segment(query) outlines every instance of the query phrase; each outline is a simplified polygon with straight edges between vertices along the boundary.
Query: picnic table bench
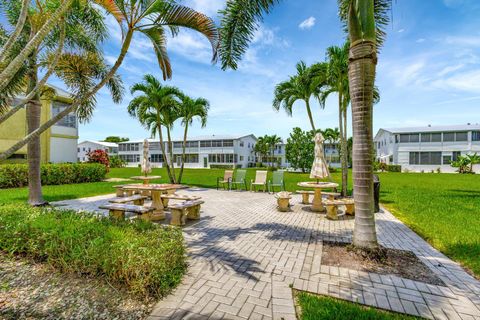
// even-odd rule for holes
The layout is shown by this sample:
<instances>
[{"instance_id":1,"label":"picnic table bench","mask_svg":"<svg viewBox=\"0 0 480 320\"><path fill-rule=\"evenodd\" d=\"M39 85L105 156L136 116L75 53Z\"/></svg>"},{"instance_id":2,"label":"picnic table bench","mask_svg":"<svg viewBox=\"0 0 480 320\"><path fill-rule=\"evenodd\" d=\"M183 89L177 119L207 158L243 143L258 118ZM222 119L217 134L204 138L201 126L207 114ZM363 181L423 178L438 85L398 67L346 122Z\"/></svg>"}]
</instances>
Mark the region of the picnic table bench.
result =
<instances>
[{"instance_id":1,"label":"picnic table bench","mask_svg":"<svg viewBox=\"0 0 480 320\"><path fill-rule=\"evenodd\" d=\"M330 200L335 200L335 198L340 197L341 194L337 192L327 192L323 191L322 194L323 195L327 195L327 198Z\"/></svg>"},{"instance_id":2,"label":"picnic table bench","mask_svg":"<svg viewBox=\"0 0 480 320\"><path fill-rule=\"evenodd\" d=\"M291 193L289 192L283 191L276 194L275 196L276 200L277 198L278 210L282 212L286 212L290 210L290 204L289 202L291 198Z\"/></svg>"},{"instance_id":3,"label":"picnic table bench","mask_svg":"<svg viewBox=\"0 0 480 320\"><path fill-rule=\"evenodd\" d=\"M314 191L302 190L298 190L295 192L302 195L302 203L304 204L308 204L310 203L309 198L309 196L314 194Z\"/></svg>"},{"instance_id":4,"label":"picnic table bench","mask_svg":"<svg viewBox=\"0 0 480 320\"><path fill-rule=\"evenodd\" d=\"M333 220L338 220L339 217L345 215L343 214L354 215L354 200L350 198L345 198L343 199L332 200L328 199L324 200L323 203L327 210L326 218ZM345 212L339 216L338 211L338 206L342 206L341 205L345 206Z\"/></svg>"},{"instance_id":5,"label":"picnic table bench","mask_svg":"<svg viewBox=\"0 0 480 320\"><path fill-rule=\"evenodd\" d=\"M109 202L112 203L123 204L131 202L133 202L134 205L139 205L143 206L145 201L147 198L146 196L138 195L134 195L132 196L115 199L110 200Z\"/></svg>"},{"instance_id":6,"label":"picnic table bench","mask_svg":"<svg viewBox=\"0 0 480 320\"><path fill-rule=\"evenodd\" d=\"M103 209L109 210L109 215L114 218L124 220L125 218L125 212L129 212L134 213L139 215L143 218L148 219L150 213L155 209L153 208L140 206L136 205L122 204L106 204L108 205L103 205L98 208Z\"/></svg>"},{"instance_id":7,"label":"picnic table bench","mask_svg":"<svg viewBox=\"0 0 480 320\"><path fill-rule=\"evenodd\" d=\"M170 224L177 226L182 226L186 224L186 218L196 220L200 219L200 206L205 202L200 200L195 200L193 201L188 201L178 204L174 204L170 206L171 214L171 219Z\"/></svg>"},{"instance_id":8,"label":"picnic table bench","mask_svg":"<svg viewBox=\"0 0 480 320\"><path fill-rule=\"evenodd\" d=\"M117 185L113 187L116 189L116 196L119 197L124 197L125 195L125 190L123 189L124 185Z\"/></svg>"}]
</instances>

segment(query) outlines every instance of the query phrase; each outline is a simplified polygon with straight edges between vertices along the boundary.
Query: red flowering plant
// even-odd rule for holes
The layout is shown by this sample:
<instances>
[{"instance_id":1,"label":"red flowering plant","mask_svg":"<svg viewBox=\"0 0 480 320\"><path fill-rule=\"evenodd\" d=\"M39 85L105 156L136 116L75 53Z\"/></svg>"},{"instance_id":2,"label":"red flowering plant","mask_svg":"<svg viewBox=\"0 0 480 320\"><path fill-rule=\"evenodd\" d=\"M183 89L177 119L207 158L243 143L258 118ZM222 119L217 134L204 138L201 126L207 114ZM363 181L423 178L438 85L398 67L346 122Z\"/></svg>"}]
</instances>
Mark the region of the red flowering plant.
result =
<instances>
[{"instance_id":1,"label":"red flowering plant","mask_svg":"<svg viewBox=\"0 0 480 320\"><path fill-rule=\"evenodd\" d=\"M87 153L89 163L99 163L105 165L107 172L109 172L110 164L109 156L108 155L106 151L99 149Z\"/></svg>"}]
</instances>

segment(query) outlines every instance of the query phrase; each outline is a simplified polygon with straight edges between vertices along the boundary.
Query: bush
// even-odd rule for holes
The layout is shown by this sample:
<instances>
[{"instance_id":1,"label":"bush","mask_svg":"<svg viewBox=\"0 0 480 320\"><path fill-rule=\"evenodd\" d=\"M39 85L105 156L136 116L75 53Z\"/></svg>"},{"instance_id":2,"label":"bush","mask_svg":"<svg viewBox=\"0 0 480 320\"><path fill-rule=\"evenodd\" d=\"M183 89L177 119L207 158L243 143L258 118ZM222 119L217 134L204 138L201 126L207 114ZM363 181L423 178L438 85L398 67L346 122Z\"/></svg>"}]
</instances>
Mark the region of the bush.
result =
<instances>
[{"instance_id":1,"label":"bush","mask_svg":"<svg viewBox=\"0 0 480 320\"><path fill-rule=\"evenodd\" d=\"M87 153L89 163L98 163L102 164L106 167L106 171L109 172L110 164L110 160L108 155L106 151L99 149Z\"/></svg>"},{"instance_id":2,"label":"bush","mask_svg":"<svg viewBox=\"0 0 480 320\"><path fill-rule=\"evenodd\" d=\"M98 164L74 163L76 164L43 164L41 167L41 179L43 185L56 185L77 183L94 182L102 181L106 175L106 169L104 165ZM8 164L4 165L0 165L0 188L11 188L22 187L28 185L28 168L27 164Z\"/></svg>"},{"instance_id":3,"label":"bush","mask_svg":"<svg viewBox=\"0 0 480 320\"><path fill-rule=\"evenodd\" d=\"M114 155L114 156L109 157L110 163L110 168L122 168L126 166L126 162L123 160L118 156Z\"/></svg>"},{"instance_id":4,"label":"bush","mask_svg":"<svg viewBox=\"0 0 480 320\"><path fill-rule=\"evenodd\" d=\"M111 283L124 286L132 293L146 297L160 297L166 294L179 283L186 269L186 259L182 233L179 228L158 226L145 221L119 222L104 218L99 218L89 214L81 214L71 211L33 208L16 204L0 206L0 250L11 254L22 255L50 264L61 271L105 278Z\"/></svg>"},{"instance_id":5,"label":"bush","mask_svg":"<svg viewBox=\"0 0 480 320\"><path fill-rule=\"evenodd\" d=\"M401 172L402 170L401 165L387 165L386 170L389 172Z\"/></svg>"},{"instance_id":6,"label":"bush","mask_svg":"<svg viewBox=\"0 0 480 320\"><path fill-rule=\"evenodd\" d=\"M234 165L232 164L233 165L227 164L211 164L210 167L212 169L234 169Z\"/></svg>"}]
</instances>

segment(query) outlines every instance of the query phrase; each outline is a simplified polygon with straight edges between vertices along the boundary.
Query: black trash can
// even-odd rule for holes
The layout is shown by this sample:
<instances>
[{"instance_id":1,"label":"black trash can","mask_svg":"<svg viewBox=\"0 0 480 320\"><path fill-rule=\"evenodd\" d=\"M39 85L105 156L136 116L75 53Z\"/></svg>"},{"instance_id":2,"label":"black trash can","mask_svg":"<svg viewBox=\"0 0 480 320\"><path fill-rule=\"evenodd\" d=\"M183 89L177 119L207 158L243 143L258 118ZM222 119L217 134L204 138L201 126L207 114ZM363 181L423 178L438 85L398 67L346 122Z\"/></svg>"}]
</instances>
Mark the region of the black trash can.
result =
<instances>
[{"instance_id":1,"label":"black trash can","mask_svg":"<svg viewBox=\"0 0 480 320\"><path fill-rule=\"evenodd\" d=\"M380 191L380 181L378 175L373 175L374 187L374 212L376 213L380 211L379 205Z\"/></svg>"}]
</instances>

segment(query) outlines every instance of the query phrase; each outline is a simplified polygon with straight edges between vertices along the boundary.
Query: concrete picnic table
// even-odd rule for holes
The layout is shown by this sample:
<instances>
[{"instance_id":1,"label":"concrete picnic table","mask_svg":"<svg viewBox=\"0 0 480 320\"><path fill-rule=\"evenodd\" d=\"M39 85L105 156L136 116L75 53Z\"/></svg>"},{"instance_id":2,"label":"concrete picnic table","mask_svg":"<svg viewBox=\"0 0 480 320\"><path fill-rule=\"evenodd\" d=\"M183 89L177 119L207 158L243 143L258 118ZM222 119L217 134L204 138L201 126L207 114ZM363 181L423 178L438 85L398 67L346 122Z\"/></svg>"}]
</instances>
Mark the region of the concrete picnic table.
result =
<instances>
[{"instance_id":1,"label":"concrete picnic table","mask_svg":"<svg viewBox=\"0 0 480 320\"><path fill-rule=\"evenodd\" d=\"M338 184L337 183L329 182L315 182L312 181L308 182L299 182L297 185L304 188L313 188L314 190L314 195L312 203L311 210L315 212L324 212L325 208L322 203L322 189L328 189L337 188Z\"/></svg>"},{"instance_id":2,"label":"concrete picnic table","mask_svg":"<svg viewBox=\"0 0 480 320\"><path fill-rule=\"evenodd\" d=\"M155 209L154 210L150 220L161 220L165 219L164 206L161 197L162 193L173 194L176 190L188 188L186 186L178 184L132 184L123 186L124 190L140 191L141 192L147 191L151 193L152 201L151 207Z\"/></svg>"}]
</instances>

